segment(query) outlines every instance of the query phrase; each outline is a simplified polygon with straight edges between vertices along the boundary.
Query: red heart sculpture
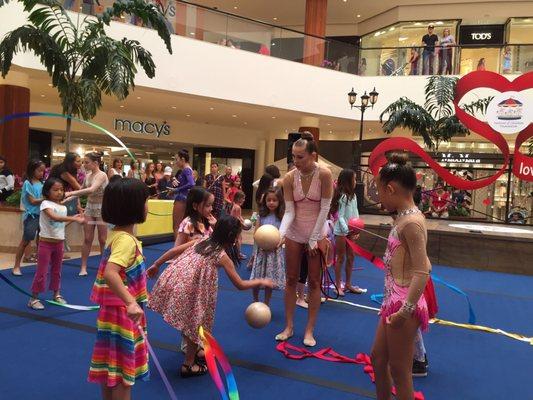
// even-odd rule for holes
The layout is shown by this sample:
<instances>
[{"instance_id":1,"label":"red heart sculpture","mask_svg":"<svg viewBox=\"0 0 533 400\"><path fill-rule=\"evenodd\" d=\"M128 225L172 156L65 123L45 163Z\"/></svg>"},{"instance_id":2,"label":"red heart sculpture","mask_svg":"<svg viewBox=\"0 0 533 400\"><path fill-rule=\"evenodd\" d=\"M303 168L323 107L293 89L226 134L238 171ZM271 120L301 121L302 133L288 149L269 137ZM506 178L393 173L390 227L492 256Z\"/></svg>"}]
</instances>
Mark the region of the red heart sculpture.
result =
<instances>
[{"instance_id":1,"label":"red heart sculpture","mask_svg":"<svg viewBox=\"0 0 533 400\"><path fill-rule=\"evenodd\" d=\"M501 134L484 122L467 113L458 106L461 99L470 91L479 88L491 88L501 92L512 91L518 92L533 88L533 72L526 73L511 81L496 73L488 71L474 71L461 78L457 83L454 103L456 114L463 124L471 130L497 145L504 157L504 166L494 175L480 180L470 181L462 179L452 174L434 160L414 141L408 138L390 138L380 143L372 152L369 158L369 166L375 176L378 172L380 167L387 163L385 155L388 151L403 149L414 153L421 157L438 175L451 185L460 189L469 190L477 189L488 186L496 181L505 171L509 162L510 154L507 142ZM515 145L515 162L512 170L516 176L524 180L533 181L533 158L520 153L520 145L533 136L533 124L531 124L518 135Z\"/></svg>"},{"instance_id":2,"label":"red heart sculpture","mask_svg":"<svg viewBox=\"0 0 533 400\"><path fill-rule=\"evenodd\" d=\"M485 206L489 206L491 203L491 199L492 198L489 197L485 198L482 202Z\"/></svg>"},{"instance_id":3,"label":"red heart sculpture","mask_svg":"<svg viewBox=\"0 0 533 400\"><path fill-rule=\"evenodd\" d=\"M416 176L417 180L421 180L423 176L423 174L419 172L420 173L416 173Z\"/></svg>"}]
</instances>

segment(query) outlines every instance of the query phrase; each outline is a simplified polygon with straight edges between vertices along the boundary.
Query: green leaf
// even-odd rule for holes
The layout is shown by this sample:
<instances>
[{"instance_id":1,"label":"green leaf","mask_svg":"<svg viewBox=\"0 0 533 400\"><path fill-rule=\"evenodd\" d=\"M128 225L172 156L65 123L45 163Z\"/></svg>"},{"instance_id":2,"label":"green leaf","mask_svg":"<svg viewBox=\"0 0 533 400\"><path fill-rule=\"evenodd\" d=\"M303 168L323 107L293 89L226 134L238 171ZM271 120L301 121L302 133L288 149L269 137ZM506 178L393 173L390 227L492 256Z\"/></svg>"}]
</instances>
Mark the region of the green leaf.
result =
<instances>
[{"instance_id":1,"label":"green leaf","mask_svg":"<svg viewBox=\"0 0 533 400\"><path fill-rule=\"evenodd\" d=\"M141 20L145 26L150 27L156 30L158 34L164 42L168 50L172 55L171 39L167 21L160 9L153 4L143 0L118 0L113 3L112 7L107 8L100 18L107 25L109 25L112 18L119 18L124 14L135 16Z\"/></svg>"},{"instance_id":2,"label":"green leaf","mask_svg":"<svg viewBox=\"0 0 533 400\"><path fill-rule=\"evenodd\" d=\"M430 76L425 88L425 107L430 114L436 119L452 115L454 114L453 103L455 88L458 79L454 77L440 76Z\"/></svg>"}]
</instances>

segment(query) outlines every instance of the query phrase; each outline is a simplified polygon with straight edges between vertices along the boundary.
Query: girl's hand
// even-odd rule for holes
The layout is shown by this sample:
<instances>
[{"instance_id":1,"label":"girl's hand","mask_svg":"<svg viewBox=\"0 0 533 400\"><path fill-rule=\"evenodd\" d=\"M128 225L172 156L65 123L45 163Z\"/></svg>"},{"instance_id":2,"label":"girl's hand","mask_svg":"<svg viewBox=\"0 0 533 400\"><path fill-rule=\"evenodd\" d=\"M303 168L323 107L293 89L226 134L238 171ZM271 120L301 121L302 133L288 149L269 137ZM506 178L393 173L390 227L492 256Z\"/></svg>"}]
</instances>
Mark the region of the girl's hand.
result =
<instances>
[{"instance_id":1,"label":"girl's hand","mask_svg":"<svg viewBox=\"0 0 533 400\"><path fill-rule=\"evenodd\" d=\"M277 246L277 248L284 247L285 243L285 237L281 237L280 241Z\"/></svg>"},{"instance_id":2,"label":"girl's hand","mask_svg":"<svg viewBox=\"0 0 533 400\"><path fill-rule=\"evenodd\" d=\"M270 279L260 279L258 280L260 284L257 286L265 288L273 289L274 285L273 281Z\"/></svg>"},{"instance_id":3,"label":"girl's hand","mask_svg":"<svg viewBox=\"0 0 533 400\"><path fill-rule=\"evenodd\" d=\"M405 318L404 314L399 311L395 313L386 318L386 322L390 327L395 328L401 328L405 322Z\"/></svg>"},{"instance_id":4,"label":"girl's hand","mask_svg":"<svg viewBox=\"0 0 533 400\"><path fill-rule=\"evenodd\" d=\"M211 226L213 226L217 223L217 219L211 214L209 214L209 216L207 218L208 221Z\"/></svg>"},{"instance_id":5,"label":"girl's hand","mask_svg":"<svg viewBox=\"0 0 533 400\"><path fill-rule=\"evenodd\" d=\"M73 217L75 222L76 222L83 225L84 223L85 225L86 221L83 215L79 214Z\"/></svg>"},{"instance_id":6,"label":"girl's hand","mask_svg":"<svg viewBox=\"0 0 533 400\"><path fill-rule=\"evenodd\" d=\"M312 257L317 255L319 251L318 243L315 241L309 241L308 245L307 243L307 248L308 254Z\"/></svg>"},{"instance_id":7,"label":"girl's hand","mask_svg":"<svg viewBox=\"0 0 533 400\"><path fill-rule=\"evenodd\" d=\"M360 234L354 232L350 232L347 237L347 239L352 241L354 242L358 240L360 236Z\"/></svg>"},{"instance_id":8,"label":"girl's hand","mask_svg":"<svg viewBox=\"0 0 533 400\"><path fill-rule=\"evenodd\" d=\"M126 308L127 314L130 319L131 319L137 324L140 322L144 314L144 313L141 307L135 302L129 304Z\"/></svg>"},{"instance_id":9,"label":"girl's hand","mask_svg":"<svg viewBox=\"0 0 533 400\"><path fill-rule=\"evenodd\" d=\"M155 265L157 264L151 264L153 265L149 267L146 272L148 277L152 279L153 278L158 275L159 270L159 266Z\"/></svg>"}]
</instances>

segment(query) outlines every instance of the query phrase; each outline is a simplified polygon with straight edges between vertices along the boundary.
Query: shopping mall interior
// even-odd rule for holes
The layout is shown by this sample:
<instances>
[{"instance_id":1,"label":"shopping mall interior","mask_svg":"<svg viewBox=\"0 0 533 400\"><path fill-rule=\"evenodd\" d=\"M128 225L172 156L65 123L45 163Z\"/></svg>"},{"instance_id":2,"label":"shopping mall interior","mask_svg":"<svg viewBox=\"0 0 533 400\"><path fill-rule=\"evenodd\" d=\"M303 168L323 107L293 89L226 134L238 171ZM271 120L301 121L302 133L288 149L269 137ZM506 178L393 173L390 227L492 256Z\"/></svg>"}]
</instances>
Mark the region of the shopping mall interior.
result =
<instances>
[{"instance_id":1,"label":"shopping mall interior","mask_svg":"<svg viewBox=\"0 0 533 400\"><path fill-rule=\"evenodd\" d=\"M303 275L304 307L315 310L313 286L320 286L325 303L320 308L315 331L317 347L300 347L308 339L307 310L296 306L294 340L274 342L291 312L291 259L315 255L307 246L291 256L281 217L278 227L284 242L276 251L288 282L272 292L270 325L252 330L243 316L247 305L258 298L234 288L236 278L219 269L209 316L216 316L212 333L220 345L214 353L220 368L209 362L211 344L202 341L208 366L189 370L194 379L183 379L182 330L147 306L151 381L107 381L108 387L130 387L133 398L314 399L388 399L375 357L377 313L392 293L382 285L397 225L384 201L379 175L393 152L406 152L416 181L415 212L424 217L425 246L440 312L429 317L431 329L422 336L423 359L416 359L422 334L416 337L409 396L393 364L389 364L398 399L525 399L532 395L526 380L531 375L533 238L533 0L389 0L371 1L349 0L46 0L0 1L0 223L0 329L8 360L0 374L6 377L8 398L94 399L101 395L97 386L87 382L94 341L97 312L87 307L94 281L116 229L102 217L105 186L91 190L98 168L112 181L117 176L142 180L150 192L145 220L130 232L142 243L146 269L175 245L198 239L194 230L186 240L182 223L205 204L192 205L191 186L202 186L214 199L212 216L240 215L244 229L235 246L236 274L245 282L257 276L256 263L263 250L255 234L266 214L266 185L286 189L300 183L304 202L313 202L304 192L305 171L292 157L296 142L308 131L318 146L315 170L331 172L332 192L314 200L316 210L327 196L340 203L342 176L351 172L354 186L347 195L365 229L339 235L338 207L328 208L332 257L319 262L321 285ZM42 195L27 194L57 173L67 192L81 190L77 211L57 221L63 233L61 239L47 237ZM52 261L50 293L36 290L38 277L46 282L50 260L44 261L44 244L64 242L58 278ZM285 198L285 214L301 216L306 207ZM28 364L58 373L32 374L28 385ZM28 177L31 164L43 167L42 176ZM239 206L233 196L242 190L245 198ZM93 169L88 153L100 155ZM310 269L312 262L303 262L297 272ZM503 367L503 358L513 360L511 368ZM346 262L346 284L339 265ZM319 214L306 217L323 223ZM79 162L73 173L70 161ZM226 353L230 366L221 359Z\"/></svg>"}]
</instances>

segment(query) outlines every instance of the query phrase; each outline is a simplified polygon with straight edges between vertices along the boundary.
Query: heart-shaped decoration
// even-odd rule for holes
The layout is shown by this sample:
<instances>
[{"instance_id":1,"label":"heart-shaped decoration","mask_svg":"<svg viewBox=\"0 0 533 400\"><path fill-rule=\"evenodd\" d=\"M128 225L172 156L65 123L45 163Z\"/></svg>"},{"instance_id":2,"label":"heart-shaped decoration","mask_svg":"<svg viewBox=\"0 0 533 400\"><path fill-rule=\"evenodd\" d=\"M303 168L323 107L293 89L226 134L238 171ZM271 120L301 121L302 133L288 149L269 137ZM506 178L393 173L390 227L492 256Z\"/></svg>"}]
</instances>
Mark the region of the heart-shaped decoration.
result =
<instances>
[{"instance_id":1,"label":"heart-shaped decoration","mask_svg":"<svg viewBox=\"0 0 533 400\"><path fill-rule=\"evenodd\" d=\"M416 176L417 180L421 180L423 176L424 175L420 172L416 173Z\"/></svg>"},{"instance_id":2,"label":"heart-shaped decoration","mask_svg":"<svg viewBox=\"0 0 533 400\"><path fill-rule=\"evenodd\" d=\"M489 206L491 203L491 199L492 198L489 197L485 198L482 202L485 206Z\"/></svg>"}]
</instances>

